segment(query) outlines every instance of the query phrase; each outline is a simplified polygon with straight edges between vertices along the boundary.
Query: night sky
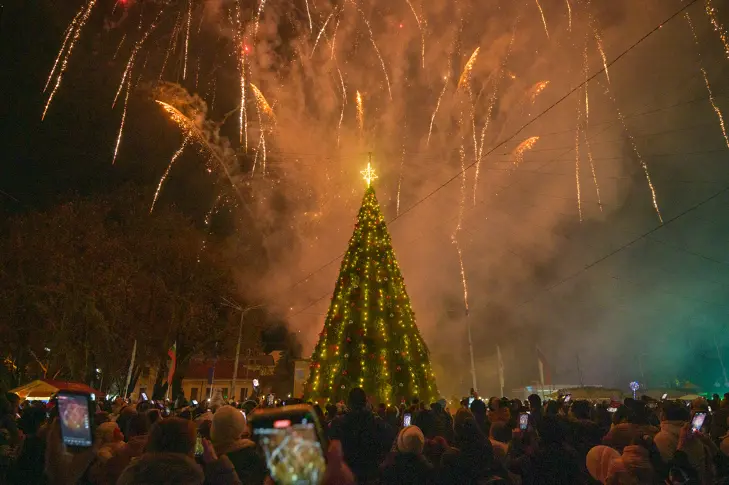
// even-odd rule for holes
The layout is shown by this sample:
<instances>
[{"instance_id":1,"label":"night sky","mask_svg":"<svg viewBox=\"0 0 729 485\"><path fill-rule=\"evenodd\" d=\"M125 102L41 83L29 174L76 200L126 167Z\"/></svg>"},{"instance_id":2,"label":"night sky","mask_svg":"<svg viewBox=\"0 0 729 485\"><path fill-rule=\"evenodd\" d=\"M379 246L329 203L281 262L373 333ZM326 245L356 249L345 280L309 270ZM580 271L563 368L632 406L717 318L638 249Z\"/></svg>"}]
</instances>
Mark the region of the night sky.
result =
<instances>
[{"instance_id":1,"label":"night sky","mask_svg":"<svg viewBox=\"0 0 729 485\"><path fill-rule=\"evenodd\" d=\"M729 117L729 58L700 1L686 9L696 30L698 46L683 12L632 49L633 44L681 8L681 1L603 2L589 10L573 1L571 25L564 0L543 0L546 30L536 5L518 6L506 0L484 7L474 0L413 2L427 26L422 37L410 7L378 0L359 11L350 6L341 11L323 0L313 0L312 31L303 2L269 1L255 33L257 2L243 2L248 81L261 89L276 116L266 127L268 158L264 176L258 135L264 124L250 88L247 94L251 144L247 154L240 144L237 107L240 95L237 38L228 13L234 1L195 0L185 80L184 21L186 2L171 1L137 59L119 158L111 164L124 103L111 104L133 47L165 2L129 0L112 13L114 1L100 0L81 35L45 121L40 120L48 94L42 92L68 24L85 1L8 1L1 10L0 39L3 155L0 164L0 208L4 218L29 210L44 210L75 195L94 195L134 183L151 201L159 179L184 136L156 105L160 79L183 86L189 95L166 99L176 106L206 106L196 123L228 158L234 183L245 195L246 210L236 198L229 179L196 148L185 151L164 185L158 204L174 204L200 224L221 196L215 232L240 252L239 285L246 296L262 300L297 332L308 354L323 323L327 304L365 187L358 175L371 153L380 177L376 186L418 320L435 365L443 393L460 393L470 387L465 320L472 322L479 386L486 395L498 390L496 344L504 354L507 390L538 380L535 345L546 354L558 383L578 384L577 355L585 383L624 387L633 379L660 386L679 377L710 387L724 380L716 351L729 360L729 271L729 150L700 69L704 68L718 111ZM609 61L626 52L609 70L587 83L588 105L583 87L564 100L563 96L603 67L595 32ZM452 241L459 220L470 311L466 317L458 253ZM473 165L490 105L491 113L475 192L475 165L467 169L463 186L460 168ZM481 47L466 88L457 86L461 73L476 47ZM516 166L518 144L532 136L541 137ZM355 92L364 96L364 131L358 129ZM717 1L717 21L729 26L729 5ZM446 87L428 144L429 124L445 81ZM654 188L663 226L653 203L643 163ZM311 48L330 13L331 17L315 51ZM550 81L537 95L532 89L541 81ZM580 167L578 204L575 164ZM331 45L337 17L336 45Z\"/></svg>"}]
</instances>

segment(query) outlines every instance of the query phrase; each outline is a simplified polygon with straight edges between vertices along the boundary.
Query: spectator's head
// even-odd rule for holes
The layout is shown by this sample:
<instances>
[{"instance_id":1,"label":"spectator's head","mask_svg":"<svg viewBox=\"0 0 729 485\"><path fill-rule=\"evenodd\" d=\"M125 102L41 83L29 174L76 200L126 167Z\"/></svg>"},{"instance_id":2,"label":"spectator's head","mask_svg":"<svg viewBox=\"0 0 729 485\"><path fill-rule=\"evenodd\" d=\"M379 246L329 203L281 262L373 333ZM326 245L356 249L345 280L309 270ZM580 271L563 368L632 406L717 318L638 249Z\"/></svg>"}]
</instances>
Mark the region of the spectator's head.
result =
<instances>
[{"instance_id":1,"label":"spectator's head","mask_svg":"<svg viewBox=\"0 0 729 485\"><path fill-rule=\"evenodd\" d=\"M545 408L545 414L549 416L555 416L559 413L559 409L560 407L558 402L554 400L551 400L546 403Z\"/></svg>"},{"instance_id":2,"label":"spectator's head","mask_svg":"<svg viewBox=\"0 0 729 485\"><path fill-rule=\"evenodd\" d=\"M391 425L396 426L398 420L399 412L398 408L393 406L389 406L386 411L385 418L387 422Z\"/></svg>"},{"instance_id":3,"label":"spectator's head","mask_svg":"<svg viewBox=\"0 0 729 485\"><path fill-rule=\"evenodd\" d=\"M448 403L447 403L446 399L444 399L442 398L435 402L438 404L439 404L441 409L444 410L446 409Z\"/></svg>"},{"instance_id":4,"label":"spectator's head","mask_svg":"<svg viewBox=\"0 0 729 485\"><path fill-rule=\"evenodd\" d=\"M101 445L109 444L123 441L124 437L116 422L106 422L96 427L94 432L96 441Z\"/></svg>"},{"instance_id":5,"label":"spectator's head","mask_svg":"<svg viewBox=\"0 0 729 485\"><path fill-rule=\"evenodd\" d=\"M545 417L541 424L539 432L543 442L548 446L562 444L565 440L565 432L562 424L558 418L554 416L545 416Z\"/></svg>"},{"instance_id":6,"label":"spectator's head","mask_svg":"<svg viewBox=\"0 0 729 485\"><path fill-rule=\"evenodd\" d=\"M571 415L577 419L590 419L590 415L591 407L589 402L585 400L578 400L573 403L570 409Z\"/></svg>"},{"instance_id":7,"label":"spectator's head","mask_svg":"<svg viewBox=\"0 0 729 485\"><path fill-rule=\"evenodd\" d=\"M594 447L588 452L586 460L587 469L594 480L604 484L608 476L608 471L613 460L614 460L620 457L619 452L612 448L600 445Z\"/></svg>"},{"instance_id":8,"label":"spectator's head","mask_svg":"<svg viewBox=\"0 0 729 485\"><path fill-rule=\"evenodd\" d=\"M402 453L421 454L423 451L425 440L423 432L416 426L406 426L398 434L396 441L397 450Z\"/></svg>"},{"instance_id":9,"label":"spectator's head","mask_svg":"<svg viewBox=\"0 0 729 485\"><path fill-rule=\"evenodd\" d=\"M478 399L474 399L470 406L470 410L474 416L485 416L487 411L486 405L482 400Z\"/></svg>"},{"instance_id":10,"label":"spectator's head","mask_svg":"<svg viewBox=\"0 0 729 485\"><path fill-rule=\"evenodd\" d=\"M691 404L691 410L695 412L708 412L708 402L703 398L699 397L699 398L693 400Z\"/></svg>"},{"instance_id":11,"label":"spectator's head","mask_svg":"<svg viewBox=\"0 0 729 485\"><path fill-rule=\"evenodd\" d=\"M109 413L108 413L104 411L97 411L94 416L94 425L97 426L106 422L110 421Z\"/></svg>"},{"instance_id":12,"label":"spectator's head","mask_svg":"<svg viewBox=\"0 0 729 485\"><path fill-rule=\"evenodd\" d=\"M535 394L532 394L528 396L528 401L531 412L541 412L542 405L542 401L539 395Z\"/></svg>"},{"instance_id":13,"label":"spectator's head","mask_svg":"<svg viewBox=\"0 0 729 485\"><path fill-rule=\"evenodd\" d=\"M7 402L7 409L6 414L14 414L18 412L20 401L20 397L16 394L8 391L5 395Z\"/></svg>"},{"instance_id":14,"label":"spectator's head","mask_svg":"<svg viewBox=\"0 0 729 485\"><path fill-rule=\"evenodd\" d=\"M334 418L337 414L337 406L334 404L330 403L326 405L326 415L328 419L330 419Z\"/></svg>"},{"instance_id":15,"label":"spectator's head","mask_svg":"<svg viewBox=\"0 0 729 485\"><path fill-rule=\"evenodd\" d=\"M631 414L631 411L629 407L625 405L620 405L613 414L612 419L612 424L616 425L622 423L628 422Z\"/></svg>"},{"instance_id":16,"label":"spectator's head","mask_svg":"<svg viewBox=\"0 0 729 485\"><path fill-rule=\"evenodd\" d=\"M437 434L437 429L435 415L432 410L420 411L420 412L413 417L415 417L414 424L419 427L422 432L426 438L430 439L434 438Z\"/></svg>"},{"instance_id":17,"label":"spectator's head","mask_svg":"<svg viewBox=\"0 0 729 485\"><path fill-rule=\"evenodd\" d=\"M150 429L150 423L148 419L146 414L140 414L138 413L131 417L127 424L126 436L129 438L137 436L142 436L148 434Z\"/></svg>"},{"instance_id":18,"label":"spectator's head","mask_svg":"<svg viewBox=\"0 0 729 485\"><path fill-rule=\"evenodd\" d=\"M630 400L626 406L630 409L630 413L628 417L628 422L633 424L640 425L645 425L649 424L650 416L650 411L646 405L644 401Z\"/></svg>"},{"instance_id":19,"label":"spectator's head","mask_svg":"<svg viewBox=\"0 0 729 485\"><path fill-rule=\"evenodd\" d=\"M201 468L192 458L179 453L145 453L139 458L133 461L124 471L116 483L120 485L142 485L165 484L188 485L202 485L204 481L204 474Z\"/></svg>"},{"instance_id":20,"label":"spectator's head","mask_svg":"<svg viewBox=\"0 0 729 485\"><path fill-rule=\"evenodd\" d=\"M246 430L247 423L244 415L238 410L231 406L222 406L214 415L211 430L211 437L213 444L217 447L227 445L233 443L242 437Z\"/></svg>"},{"instance_id":21,"label":"spectator's head","mask_svg":"<svg viewBox=\"0 0 729 485\"><path fill-rule=\"evenodd\" d=\"M35 435L46 420L46 414L45 409L32 406L25 409L18 424L23 433L27 435Z\"/></svg>"},{"instance_id":22,"label":"spectator's head","mask_svg":"<svg viewBox=\"0 0 729 485\"><path fill-rule=\"evenodd\" d=\"M508 424L503 422L496 422L491 425L489 433L491 439L503 443L507 444L511 441L512 437L512 431Z\"/></svg>"},{"instance_id":23,"label":"spectator's head","mask_svg":"<svg viewBox=\"0 0 729 485\"><path fill-rule=\"evenodd\" d=\"M348 400L348 404L350 409L354 411L362 410L366 408L367 403L367 399L365 391L361 388L353 388L349 393Z\"/></svg>"},{"instance_id":24,"label":"spectator's head","mask_svg":"<svg viewBox=\"0 0 729 485\"><path fill-rule=\"evenodd\" d=\"M489 399L488 404L488 409L492 411L498 411L500 404L500 400L499 398L494 396Z\"/></svg>"},{"instance_id":25,"label":"spectator's head","mask_svg":"<svg viewBox=\"0 0 729 485\"><path fill-rule=\"evenodd\" d=\"M157 409L152 409L146 412L146 419L147 419L150 425L150 426L154 424L162 418L160 411Z\"/></svg>"},{"instance_id":26,"label":"spectator's head","mask_svg":"<svg viewBox=\"0 0 729 485\"><path fill-rule=\"evenodd\" d=\"M440 401L436 401L436 402L431 403L431 409L432 411L437 413L443 411L444 409L441 404Z\"/></svg>"},{"instance_id":27,"label":"spectator's head","mask_svg":"<svg viewBox=\"0 0 729 485\"><path fill-rule=\"evenodd\" d=\"M211 440L211 434L212 420L204 420L198 424L197 428L197 432L200 437L206 439Z\"/></svg>"},{"instance_id":28,"label":"spectator's head","mask_svg":"<svg viewBox=\"0 0 729 485\"><path fill-rule=\"evenodd\" d=\"M682 405L682 403L675 401L666 401L662 403L661 418L662 421L675 421L688 422L690 415L689 411L686 406Z\"/></svg>"},{"instance_id":29,"label":"spectator's head","mask_svg":"<svg viewBox=\"0 0 729 485\"><path fill-rule=\"evenodd\" d=\"M168 418L158 422L151 428L146 450L151 453L177 453L193 457L196 441L196 429L194 423L190 421L178 418Z\"/></svg>"}]
</instances>

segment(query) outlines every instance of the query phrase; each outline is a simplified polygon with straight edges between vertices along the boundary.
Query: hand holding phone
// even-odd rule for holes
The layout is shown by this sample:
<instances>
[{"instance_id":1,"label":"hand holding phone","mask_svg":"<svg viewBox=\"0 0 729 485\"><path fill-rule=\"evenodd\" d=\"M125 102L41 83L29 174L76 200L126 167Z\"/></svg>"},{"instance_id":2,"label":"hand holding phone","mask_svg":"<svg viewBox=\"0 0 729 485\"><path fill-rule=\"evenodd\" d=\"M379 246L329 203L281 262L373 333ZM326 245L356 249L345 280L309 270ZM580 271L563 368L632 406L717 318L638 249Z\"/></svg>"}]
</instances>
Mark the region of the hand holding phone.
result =
<instances>
[{"instance_id":1,"label":"hand holding phone","mask_svg":"<svg viewBox=\"0 0 729 485\"><path fill-rule=\"evenodd\" d=\"M403 417L403 426L406 427L411 425L412 417L413 416L409 413L405 413Z\"/></svg>"},{"instance_id":2,"label":"hand holding phone","mask_svg":"<svg viewBox=\"0 0 729 485\"><path fill-rule=\"evenodd\" d=\"M528 426L529 418L529 414L527 413L520 413L519 418L519 426L520 430L525 431L527 430Z\"/></svg>"},{"instance_id":3,"label":"hand holding phone","mask_svg":"<svg viewBox=\"0 0 729 485\"><path fill-rule=\"evenodd\" d=\"M269 409L252 413L249 422L251 426L254 440L258 443L264 454L271 478L278 485L320 485L326 470L325 452L326 446L324 435L315 412L309 405L296 405Z\"/></svg>"},{"instance_id":4,"label":"hand holding phone","mask_svg":"<svg viewBox=\"0 0 729 485\"><path fill-rule=\"evenodd\" d=\"M72 449L79 449L90 448L93 444L93 403L90 395L84 393L60 391L56 397L56 400L61 431L62 440L65 446Z\"/></svg>"},{"instance_id":5,"label":"hand holding phone","mask_svg":"<svg viewBox=\"0 0 729 485\"><path fill-rule=\"evenodd\" d=\"M564 402L565 404L570 402L571 400L571 394L566 394L564 398Z\"/></svg>"},{"instance_id":6,"label":"hand holding phone","mask_svg":"<svg viewBox=\"0 0 729 485\"><path fill-rule=\"evenodd\" d=\"M691 427L691 428L693 432L699 432L702 427L704 423L706 417L706 413L702 412L696 412L692 420Z\"/></svg>"}]
</instances>

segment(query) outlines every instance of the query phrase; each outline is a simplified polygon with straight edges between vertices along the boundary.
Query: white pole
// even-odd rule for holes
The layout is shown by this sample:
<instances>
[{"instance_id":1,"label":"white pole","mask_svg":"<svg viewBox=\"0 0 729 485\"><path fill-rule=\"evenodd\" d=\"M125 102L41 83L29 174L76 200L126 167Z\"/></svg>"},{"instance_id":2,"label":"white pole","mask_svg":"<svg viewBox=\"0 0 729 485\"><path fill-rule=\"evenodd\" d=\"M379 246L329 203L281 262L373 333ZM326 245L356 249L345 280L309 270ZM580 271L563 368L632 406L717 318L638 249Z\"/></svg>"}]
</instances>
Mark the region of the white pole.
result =
<instances>
[{"instance_id":1,"label":"white pole","mask_svg":"<svg viewBox=\"0 0 729 485\"><path fill-rule=\"evenodd\" d=\"M137 345L137 340L135 339L134 341L131 358L126 381L125 387L123 391L123 395L125 399L128 397L128 390L131 380L132 373L135 360Z\"/></svg>"}]
</instances>

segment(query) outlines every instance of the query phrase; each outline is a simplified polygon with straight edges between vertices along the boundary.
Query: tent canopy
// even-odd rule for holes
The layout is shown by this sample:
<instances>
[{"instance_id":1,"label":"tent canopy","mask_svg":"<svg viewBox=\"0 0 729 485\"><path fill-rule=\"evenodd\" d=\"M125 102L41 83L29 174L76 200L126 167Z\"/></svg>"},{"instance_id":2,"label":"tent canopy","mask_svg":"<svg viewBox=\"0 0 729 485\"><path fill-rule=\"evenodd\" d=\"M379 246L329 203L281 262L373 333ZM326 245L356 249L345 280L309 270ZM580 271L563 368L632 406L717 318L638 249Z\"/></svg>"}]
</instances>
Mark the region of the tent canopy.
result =
<instances>
[{"instance_id":1,"label":"tent canopy","mask_svg":"<svg viewBox=\"0 0 729 485\"><path fill-rule=\"evenodd\" d=\"M98 391L84 384L74 382L50 380L36 380L9 391L16 394L22 399L29 400L41 400L46 401L50 399L52 395L61 390L79 392L99 395Z\"/></svg>"}]
</instances>

